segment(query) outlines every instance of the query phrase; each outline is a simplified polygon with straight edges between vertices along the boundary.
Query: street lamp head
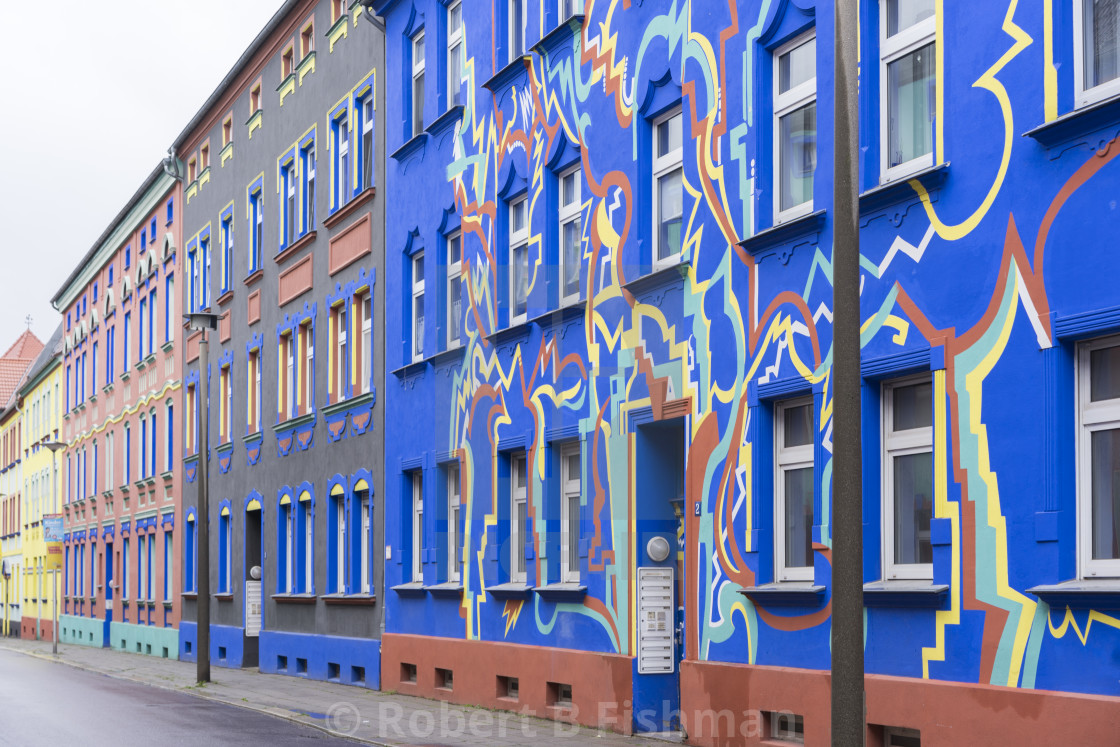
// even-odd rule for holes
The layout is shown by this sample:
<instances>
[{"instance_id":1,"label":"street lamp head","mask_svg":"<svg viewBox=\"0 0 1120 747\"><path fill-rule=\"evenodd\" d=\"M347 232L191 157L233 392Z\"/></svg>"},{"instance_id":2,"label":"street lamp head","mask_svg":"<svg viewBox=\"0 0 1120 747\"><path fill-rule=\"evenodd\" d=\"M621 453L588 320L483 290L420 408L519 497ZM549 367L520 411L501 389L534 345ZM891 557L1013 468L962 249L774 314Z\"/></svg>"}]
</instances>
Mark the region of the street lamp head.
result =
<instances>
[{"instance_id":1,"label":"street lamp head","mask_svg":"<svg viewBox=\"0 0 1120 747\"><path fill-rule=\"evenodd\" d=\"M65 448L66 448L67 444L63 442L57 441L46 441L41 444L53 453L60 451Z\"/></svg>"},{"instance_id":2,"label":"street lamp head","mask_svg":"<svg viewBox=\"0 0 1120 747\"><path fill-rule=\"evenodd\" d=\"M187 321L190 329L195 330L213 330L217 328L217 314L206 312L195 312L184 315L184 317Z\"/></svg>"}]
</instances>

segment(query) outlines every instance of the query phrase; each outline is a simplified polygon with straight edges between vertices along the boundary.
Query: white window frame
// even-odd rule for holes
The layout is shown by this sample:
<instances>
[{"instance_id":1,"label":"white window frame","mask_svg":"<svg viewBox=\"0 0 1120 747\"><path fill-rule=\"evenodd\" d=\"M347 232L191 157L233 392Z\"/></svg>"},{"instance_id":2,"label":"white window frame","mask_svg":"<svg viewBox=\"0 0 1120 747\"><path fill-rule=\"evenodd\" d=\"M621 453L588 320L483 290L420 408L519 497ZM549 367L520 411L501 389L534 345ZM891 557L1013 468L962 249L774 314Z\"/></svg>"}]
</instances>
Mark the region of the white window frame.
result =
<instances>
[{"instance_id":1,"label":"white window frame","mask_svg":"<svg viewBox=\"0 0 1120 747\"><path fill-rule=\"evenodd\" d=\"M449 109L459 104L461 96L461 74L463 62L463 20L461 0L449 3L446 10L448 34L447 45L447 105ZM459 76L454 75L452 65L453 53L458 47L459 61ZM458 11L459 22L457 26L452 26L453 12Z\"/></svg>"},{"instance_id":2,"label":"white window frame","mask_svg":"<svg viewBox=\"0 0 1120 747\"><path fill-rule=\"evenodd\" d=\"M347 370L349 366L348 332L347 305L344 300L335 307L336 340L335 391L336 401L340 402L346 399Z\"/></svg>"},{"instance_id":3,"label":"white window frame","mask_svg":"<svg viewBox=\"0 0 1120 747\"><path fill-rule=\"evenodd\" d=\"M1084 6L1086 0L1073 0L1074 60L1075 102L1075 108L1083 108L1112 97L1120 95L1120 77L1088 88L1085 84L1085 72L1086 34Z\"/></svg>"},{"instance_id":4,"label":"white window frame","mask_svg":"<svg viewBox=\"0 0 1120 747\"><path fill-rule=\"evenodd\" d=\"M894 389L932 381L929 373L885 381L881 387L882 484L881 482L883 580L933 580L933 563L904 564L895 562L894 503L894 457L925 453L933 454L933 426L897 432L893 431L893 393ZM931 500L933 484L937 478L931 469Z\"/></svg>"},{"instance_id":5,"label":"white window frame","mask_svg":"<svg viewBox=\"0 0 1120 747\"><path fill-rule=\"evenodd\" d=\"M780 57L808 43L815 43L815 30L811 30L784 44L775 50L772 57L774 114L772 123L773 157L772 163L774 184L773 189L773 208L775 225L783 223L811 213L813 209L813 198L785 210L781 208L783 171L781 156L781 119L800 109L816 102L817 93L816 86L817 77L815 70L812 78L783 93L780 92Z\"/></svg>"},{"instance_id":6,"label":"white window frame","mask_svg":"<svg viewBox=\"0 0 1120 747\"><path fill-rule=\"evenodd\" d=\"M423 566L421 558L423 549L423 476L420 470L411 472L412 502L411 510L412 516L412 527L411 582L416 583L423 583Z\"/></svg>"},{"instance_id":7,"label":"white window frame","mask_svg":"<svg viewBox=\"0 0 1120 747\"><path fill-rule=\"evenodd\" d=\"M458 463L453 463L447 466L448 524L448 580L452 582L460 582L461 574L462 558L460 552L460 545L462 529L461 524L461 494L460 469Z\"/></svg>"},{"instance_id":8,"label":"white window frame","mask_svg":"<svg viewBox=\"0 0 1120 747\"><path fill-rule=\"evenodd\" d=\"M362 129L361 142L361 179L360 190L364 190L373 186L375 164L374 159L373 121L374 115L372 93L359 101ZM369 166L369 173L365 171L367 162Z\"/></svg>"},{"instance_id":9,"label":"white window frame","mask_svg":"<svg viewBox=\"0 0 1120 747\"><path fill-rule=\"evenodd\" d=\"M559 259L560 301L562 305L578 302L580 294L580 286L577 267L577 286L575 292L565 294L565 280L568 268L565 256L564 232L567 225L574 223L580 236L578 257L582 257L582 233L581 216L582 194L582 168L578 165L559 174L557 182L558 186L557 190L559 222ZM574 196L571 202L564 203L564 179L574 176Z\"/></svg>"},{"instance_id":10,"label":"white window frame","mask_svg":"<svg viewBox=\"0 0 1120 747\"><path fill-rule=\"evenodd\" d=\"M558 0L558 19L560 23L563 23L573 16L584 13L584 0Z\"/></svg>"},{"instance_id":11,"label":"white window frame","mask_svg":"<svg viewBox=\"0 0 1120 747\"><path fill-rule=\"evenodd\" d=\"M565 583L576 583L580 582L579 541L580 506L582 502L582 458L580 441L564 445L560 450L561 462L560 549L560 582ZM569 472L569 458L573 455L579 457L580 473L573 475ZM574 520L577 528L575 534L571 532L573 501L576 513ZM574 555L576 562L573 567L571 560Z\"/></svg>"},{"instance_id":12,"label":"white window frame","mask_svg":"<svg viewBox=\"0 0 1120 747\"><path fill-rule=\"evenodd\" d=\"M313 562L315 553L314 534L314 513L312 509L312 502L309 498L299 501L300 510L304 515L305 546L303 573L302 594L313 594Z\"/></svg>"},{"instance_id":13,"label":"white window frame","mask_svg":"<svg viewBox=\"0 0 1120 747\"><path fill-rule=\"evenodd\" d=\"M526 12L526 0L507 0L507 16L509 55L507 62L512 63L516 58L526 55L525 36ZM520 6L521 28L516 30L512 22L514 15L513 9L515 4ZM514 49L519 49L515 54ZM518 43L515 46L515 39Z\"/></svg>"},{"instance_id":14,"label":"white window frame","mask_svg":"<svg viewBox=\"0 0 1120 747\"><path fill-rule=\"evenodd\" d=\"M340 594L346 593L348 575L347 560L347 523L345 493L335 496L331 496L332 508L335 513L336 529L336 548L335 593Z\"/></svg>"},{"instance_id":15,"label":"white window frame","mask_svg":"<svg viewBox=\"0 0 1120 747\"><path fill-rule=\"evenodd\" d=\"M365 393L371 390L370 380L372 373L372 291L368 290L359 296L359 301L362 317L362 355L360 363L360 386L356 388L356 393Z\"/></svg>"},{"instance_id":16,"label":"white window frame","mask_svg":"<svg viewBox=\"0 0 1120 747\"><path fill-rule=\"evenodd\" d=\"M652 197L653 209L650 211L653 219L652 232L652 260L654 268L659 268L678 264L680 260L680 251L659 259L660 222L660 212L661 208L658 189L659 182L664 177L679 169L681 171L682 193L684 188L683 167L684 119L682 108L678 106L653 120L652 125L651 149L652 167ZM674 150L658 156L657 130L659 125L675 117L681 117L681 148ZM683 224L683 195L682 197L682 226Z\"/></svg>"},{"instance_id":17,"label":"white window frame","mask_svg":"<svg viewBox=\"0 0 1120 747\"><path fill-rule=\"evenodd\" d=\"M301 372L303 388L303 400L305 407L304 415L314 412L313 394L314 374L314 330L310 322L300 325L300 337L306 346L306 353L305 357L306 369Z\"/></svg>"},{"instance_id":18,"label":"white window frame","mask_svg":"<svg viewBox=\"0 0 1120 747\"><path fill-rule=\"evenodd\" d=\"M460 287L460 318L455 318L451 302L453 290L456 284L461 284L462 236L461 231L457 230L447 235L447 270L446 293L446 340L448 349L460 346L461 326L462 292ZM458 245L458 259L452 263L451 259L452 255L451 248L457 241ZM453 329L456 334L451 334Z\"/></svg>"},{"instance_id":19,"label":"white window frame","mask_svg":"<svg viewBox=\"0 0 1120 747\"><path fill-rule=\"evenodd\" d=\"M775 455L774 496L774 573L776 581L814 581L814 565L803 567L788 567L785 560L786 536L785 510L786 506L786 475L788 471L809 467L814 470L813 475L815 480L814 442L793 447L785 447L785 411L807 405L813 408L813 397L809 396L779 402L775 408L775 434L774 451ZM814 430L816 415L813 411L813 426Z\"/></svg>"},{"instance_id":20,"label":"white window frame","mask_svg":"<svg viewBox=\"0 0 1120 747\"><path fill-rule=\"evenodd\" d=\"M350 197L350 183L349 179L350 165L350 125L348 113L339 117L336 122L336 143L338 147L338 156L336 164L336 188L335 201L336 208L340 207L347 203Z\"/></svg>"},{"instance_id":21,"label":"white window frame","mask_svg":"<svg viewBox=\"0 0 1120 747\"><path fill-rule=\"evenodd\" d=\"M511 583L527 583L527 563L525 558L523 533L524 529L523 522L518 520L520 505L525 505L526 517L528 516L527 492L528 484L528 474L527 453L518 452L510 457L510 493L509 576ZM519 476L524 478L525 486L518 488L517 486Z\"/></svg>"},{"instance_id":22,"label":"white window frame","mask_svg":"<svg viewBox=\"0 0 1120 747\"><path fill-rule=\"evenodd\" d=\"M297 197L297 186L296 159L293 158L283 169L283 179L285 192L283 226L283 247L289 246L296 240L298 231L296 214L298 210Z\"/></svg>"},{"instance_id":23,"label":"white window frame","mask_svg":"<svg viewBox=\"0 0 1120 747\"><path fill-rule=\"evenodd\" d=\"M421 30L411 38L412 68L411 88L412 102L412 128L411 132L412 136L417 136L424 131L423 113L424 109L423 95L425 86L425 66L426 60L424 52L424 42L425 32ZM420 87L419 110L417 108L417 85ZM416 116L419 111L420 117Z\"/></svg>"},{"instance_id":24,"label":"white window frame","mask_svg":"<svg viewBox=\"0 0 1120 747\"><path fill-rule=\"evenodd\" d=\"M527 284L529 268L528 256L529 250L529 205L527 196L522 196L510 201L507 215L509 238L508 260L509 264L509 304L510 324L522 323L527 319L528 303L528 288L526 289L525 308L520 314L516 313L517 300L516 267L515 258L518 250L523 250L525 254L524 270ZM514 216L518 207L524 210L524 224L522 228L515 231L513 227Z\"/></svg>"},{"instance_id":25,"label":"white window frame","mask_svg":"<svg viewBox=\"0 0 1120 747\"><path fill-rule=\"evenodd\" d=\"M425 293L424 252L420 251L411 257L412 277L411 282L412 286L410 312L411 322L411 360L414 362L422 360L424 356L423 328L418 328L418 323L422 324L426 316L424 312ZM417 310L417 302L419 302L421 313L418 319ZM418 267L421 272L416 272ZM416 280L419 274L420 279Z\"/></svg>"},{"instance_id":26,"label":"white window frame","mask_svg":"<svg viewBox=\"0 0 1120 747\"><path fill-rule=\"evenodd\" d=\"M296 409L295 405L296 399L296 359L297 333L293 330L282 337L286 342L286 368L280 370L280 376L286 376L286 385L284 389L283 419L288 420L295 416Z\"/></svg>"},{"instance_id":27,"label":"white window frame","mask_svg":"<svg viewBox=\"0 0 1120 747\"><path fill-rule=\"evenodd\" d=\"M361 552L360 563L360 594L371 594L370 565L370 538L371 524L370 501L370 493L368 486L359 502L361 534L360 545Z\"/></svg>"},{"instance_id":28,"label":"white window frame","mask_svg":"<svg viewBox=\"0 0 1120 747\"><path fill-rule=\"evenodd\" d=\"M1114 335L1081 343L1078 347L1077 370L1078 434L1077 447L1077 497L1079 578L1120 577L1120 559L1093 559L1092 554L1093 527L1092 502L1092 459L1091 440L1092 432L1120 428L1120 398L1095 402L1090 401L1091 366L1090 359L1092 351L1120 345L1120 336Z\"/></svg>"},{"instance_id":29,"label":"white window frame","mask_svg":"<svg viewBox=\"0 0 1120 747\"><path fill-rule=\"evenodd\" d=\"M295 539L296 539L295 527L297 503L289 497L289 502L286 507L285 528L286 557L285 570L285 593L290 594L294 593L294 574L296 555ZM281 506L282 512L285 507Z\"/></svg>"},{"instance_id":30,"label":"white window frame","mask_svg":"<svg viewBox=\"0 0 1120 747\"><path fill-rule=\"evenodd\" d=\"M936 147L936 137L930 153L890 167L889 138L890 121L888 68L891 63L929 44L934 44L934 55L942 53L937 46L937 19L935 15L899 32L891 37L887 38L887 7L889 0L879 0L880 84L879 89L880 119L880 183L892 182L933 166Z\"/></svg>"}]
</instances>

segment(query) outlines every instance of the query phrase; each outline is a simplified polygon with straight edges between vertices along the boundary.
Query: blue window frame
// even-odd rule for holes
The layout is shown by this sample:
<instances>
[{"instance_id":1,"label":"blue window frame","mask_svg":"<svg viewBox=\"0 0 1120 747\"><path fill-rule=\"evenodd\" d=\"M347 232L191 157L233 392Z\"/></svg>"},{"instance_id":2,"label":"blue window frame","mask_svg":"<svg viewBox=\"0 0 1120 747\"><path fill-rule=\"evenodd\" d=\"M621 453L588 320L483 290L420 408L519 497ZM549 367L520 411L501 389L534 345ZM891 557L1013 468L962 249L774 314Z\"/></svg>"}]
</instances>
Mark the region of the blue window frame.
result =
<instances>
[{"instance_id":1,"label":"blue window frame","mask_svg":"<svg viewBox=\"0 0 1120 747\"><path fill-rule=\"evenodd\" d=\"M221 269L222 284L221 289L223 294L229 291L232 287L233 234L233 219L231 207L221 218L221 250L222 254Z\"/></svg>"},{"instance_id":2,"label":"blue window frame","mask_svg":"<svg viewBox=\"0 0 1120 747\"><path fill-rule=\"evenodd\" d=\"M300 152L302 209L301 222L301 235L315 228L316 188L316 158L314 136L313 134L310 139L301 144Z\"/></svg>"},{"instance_id":3,"label":"blue window frame","mask_svg":"<svg viewBox=\"0 0 1120 747\"><path fill-rule=\"evenodd\" d=\"M188 249L188 272L189 282L188 293L189 299L188 308L190 313L194 313L197 309L197 305L199 278L199 268L198 255L196 249Z\"/></svg>"},{"instance_id":4,"label":"blue window frame","mask_svg":"<svg viewBox=\"0 0 1120 747\"><path fill-rule=\"evenodd\" d=\"M145 357L145 324L148 316L147 311L147 298L140 299L138 321L138 361L142 361Z\"/></svg>"},{"instance_id":5,"label":"blue window frame","mask_svg":"<svg viewBox=\"0 0 1120 747\"><path fill-rule=\"evenodd\" d=\"M218 594L228 594L231 590L230 555L231 551L230 542L230 515L228 506L223 506L219 520L219 565Z\"/></svg>"},{"instance_id":6,"label":"blue window frame","mask_svg":"<svg viewBox=\"0 0 1120 747\"><path fill-rule=\"evenodd\" d=\"M192 508L187 515L184 548L184 592L196 592L195 576L196 538L196 530L194 510Z\"/></svg>"},{"instance_id":7,"label":"blue window frame","mask_svg":"<svg viewBox=\"0 0 1120 747\"><path fill-rule=\"evenodd\" d=\"M140 234L140 241L139 254L145 254L147 247L147 235L143 230Z\"/></svg>"},{"instance_id":8,"label":"blue window frame","mask_svg":"<svg viewBox=\"0 0 1120 747\"><path fill-rule=\"evenodd\" d=\"M350 128L348 108L344 104L340 113L334 113L331 125L334 142L333 157L333 210L337 210L351 198L350 145Z\"/></svg>"},{"instance_id":9,"label":"blue window frame","mask_svg":"<svg viewBox=\"0 0 1120 747\"><path fill-rule=\"evenodd\" d=\"M174 327L173 319L174 311L173 305L174 301L174 278L173 274L168 274L165 278L165 334L164 336L165 342L173 341Z\"/></svg>"},{"instance_id":10,"label":"blue window frame","mask_svg":"<svg viewBox=\"0 0 1120 747\"><path fill-rule=\"evenodd\" d=\"M200 309L210 308L210 238L207 228L207 234L199 239L200 270L201 274L200 287L201 296L200 299Z\"/></svg>"},{"instance_id":11,"label":"blue window frame","mask_svg":"<svg viewBox=\"0 0 1120 747\"><path fill-rule=\"evenodd\" d=\"M372 92L358 99L355 106L356 120L356 142L358 147L359 181L357 191L363 191L374 186L374 157L375 153L374 144L374 110Z\"/></svg>"},{"instance_id":12,"label":"blue window frame","mask_svg":"<svg viewBox=\"0 0 1120 747\"><path fill-rule=\"evenodd\" d=\"M261 248L263 244L263 189L259 181L250 194L249 234L250 238L249 267L249 274L253 273L261 268L260 258Z\"/></svg>"},{"instance_id":13,"label":"blue window frame","mask_svg":"<svg viewBox=\"0 0 1120 747\"><path fill-rule=\"evenodd\" d=\"M166 223L169 227L173 221L174 212L173 207L173 198L169 198L166 207Z\"/></svg>"},{"instance_id":14,"label":"blue window frame","mask_svg":"<svg viewBox=\"0 0 1120 747\"><path fill-rule=\"evenodd\" d=\"M148 355L154 354L157 340L156 332L157 310L158 306L157 289L154 287L149 296L149 300L148 309L149 313L148 328Z\"/></svg>"},{"instance_id":15,"label":"blue window frame","mask_svg":"<svg viewBox=\"0 0 1120 747\"><path fill-rule=\"evenodd\" d=\"M175 462L174 439L174 406L169 402L166 406L166 432L167 436L166 463L168 467L168 471L170 471Z\"/></svg>"},{"instance_id":16,"label":"blue window frame","mask_svg":"<svg viewBox=\"0 0 1120 747\"><path fill-rule=\"evenodd\" d=\"M97 384L98 356L98 342L94 341L92 345L92 365L91 376L92 376L91 389L95 395L97 391Z\"/></svg>"},{"instance_id":17,"label":"blue window frame","mask_svg":"<svg viewBox=\"0 0 1120 747\"><path fill-rule=\"evenodd\" d=\"M131 429L129 424L125 422L124 429L125 442L124 463L124 478L123 485L127 485L131 480L131 458L132 454L131 443Z\"/></svg>"},{"instance_id":18,"label":"blue window frame","mask_svg":"<svg viewBox=\"0 0 1120 747\"><path fill-rule=\"evenodd\" d=\"M126 247L124 257L124 268L127 269L131 266L131 249L130 245Z\"/></svg>"},{"instance_id":19,"label":"blue window frame","mask_svg":"<svg viewBox=\"0 0 1120 747\"><path fill-rule=\"evenodd\" d=\"M298 208L296 191L298 186L296 170L296 162L294 156L290 160L283 164L281 169L280 202L278 211L280 220L279 231L280 236L279 249L282 250L293 243L296 237L297 218Z\"/></svg>"},{"instance_id":20,"label":"blue window frame","mask_svg":"<svg viewBox=\"0 0 1120 747\"><path fill-rule=\"evenodd\" d=\"M130 348L131 312L126 312L124 316L124 334L122 354L123 370L128 371L130 367ZM192 306L192 311L194 311Z\"/></svg>"},{"instance_id":21,"label":"blue window frame","mask_svg":"<svg viewBox=\"0 0 1120 747\"><path fill-rule=\"evenodd\" d=\"M149 235L149 240L154 246L156 239L156 218L154 217L150 220Z\"/></svg>"}]
</instances>

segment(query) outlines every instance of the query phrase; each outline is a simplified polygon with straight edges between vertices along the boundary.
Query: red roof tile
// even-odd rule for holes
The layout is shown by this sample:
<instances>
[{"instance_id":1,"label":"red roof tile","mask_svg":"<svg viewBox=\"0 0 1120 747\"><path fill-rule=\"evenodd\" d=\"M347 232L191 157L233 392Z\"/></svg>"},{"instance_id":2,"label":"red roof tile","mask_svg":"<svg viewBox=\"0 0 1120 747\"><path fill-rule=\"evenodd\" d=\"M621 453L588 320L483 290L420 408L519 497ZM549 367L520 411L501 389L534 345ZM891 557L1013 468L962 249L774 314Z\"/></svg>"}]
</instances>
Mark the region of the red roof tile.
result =
<instances>
[{"instance_id":1,"label":"red roof tile","mask_svg":"<svg viewBox=\"0 0 1120 747\"><path fill-rule=\"evenodd\" d=\"M32 360L37 357L44 347L43 343L28 329L17 338L17 339L0 358L4 360L15 359L27 359Z\"/></svg>"}]
</instances>

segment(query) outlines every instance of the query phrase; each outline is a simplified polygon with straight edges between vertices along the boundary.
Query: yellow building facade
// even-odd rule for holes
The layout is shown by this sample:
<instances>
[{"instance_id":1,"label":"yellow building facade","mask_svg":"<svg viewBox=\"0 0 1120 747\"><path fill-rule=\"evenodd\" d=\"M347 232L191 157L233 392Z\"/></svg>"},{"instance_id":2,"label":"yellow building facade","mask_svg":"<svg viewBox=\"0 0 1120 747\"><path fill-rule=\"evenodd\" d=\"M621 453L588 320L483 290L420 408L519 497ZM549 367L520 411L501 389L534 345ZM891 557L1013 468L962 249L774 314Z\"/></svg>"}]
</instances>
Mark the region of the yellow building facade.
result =
<instances>
[{"instance_id":1,"label":"yellow building facade","mask_svg":"<svg viewBox=\"0 0 1120 747\"><path fill-rule=\"evenodd\" d=\"M21 479L22 519L21 565L24 589L20 635L26 639L49 639L53 638L54 602L62 581L62 573L49 568L43 533L43 516L61 512L61 478L58 459L48 445L58 443L61 418L61 325L28 372L17 394L20 412L22 439Z\"/></svg>"}]
</instances>

